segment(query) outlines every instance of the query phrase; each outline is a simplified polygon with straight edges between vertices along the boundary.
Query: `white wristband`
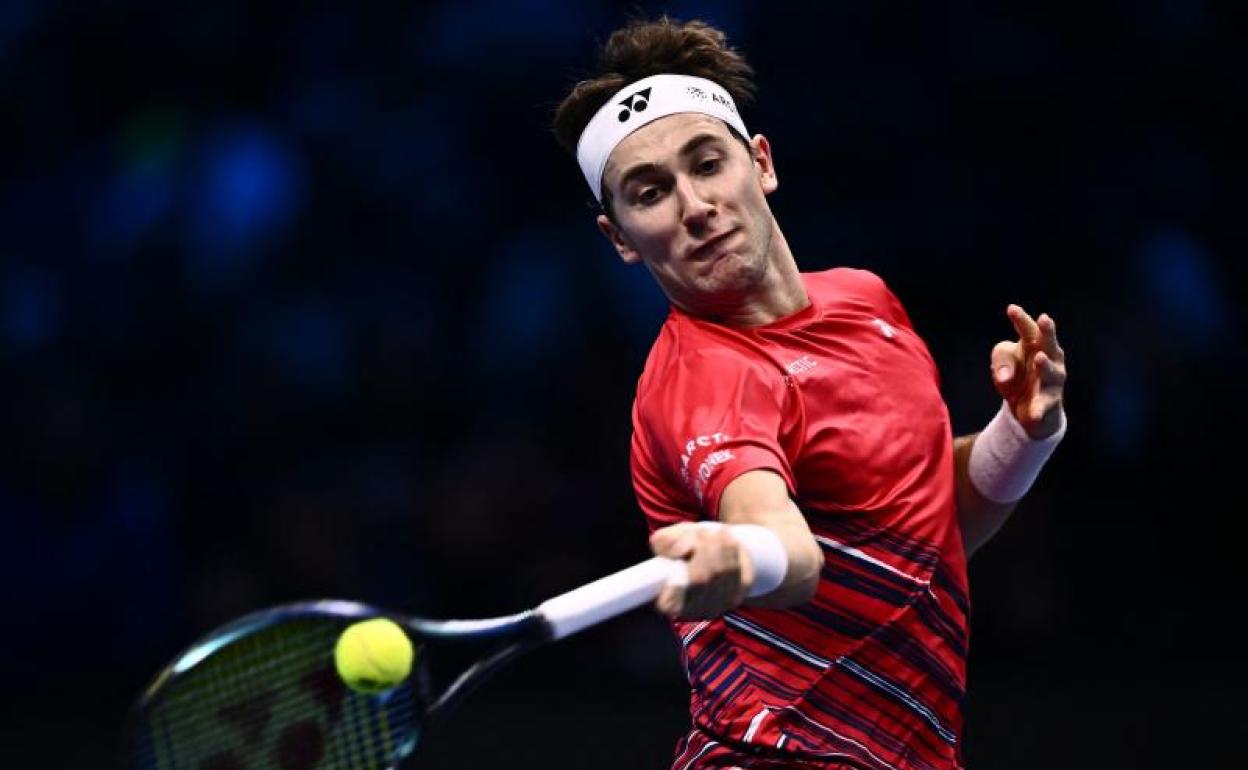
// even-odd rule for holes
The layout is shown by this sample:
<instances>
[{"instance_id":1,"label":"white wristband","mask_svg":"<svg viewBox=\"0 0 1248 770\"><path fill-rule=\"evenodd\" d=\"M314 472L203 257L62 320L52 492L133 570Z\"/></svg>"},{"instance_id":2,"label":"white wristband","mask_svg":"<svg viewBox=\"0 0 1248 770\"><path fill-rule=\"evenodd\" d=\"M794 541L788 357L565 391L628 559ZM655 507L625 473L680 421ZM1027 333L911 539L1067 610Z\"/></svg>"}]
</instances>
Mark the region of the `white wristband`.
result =
<instances>
[{"instance_id":1,"label":"white wristband","mask_svg":"<svg viewBox=\"0 0 1248 770\"><path fill-rule=\"evenodd\" d=\"M1031 439L1012 414L1004 401L1001 409L974 441L968 464L968 475L973 485L985 498L998 503L1013 503L1022 498L1034 482L1042 468L1064 435L1067 426L1064 410L1060 413L1060 425L1055 434L1040 440Z\"/></svg>"},{"instance_id":2,"label":"white wristband","mask_svg":"<svg viewBox=\"0 0 1248 770\"><path fill-rule=\"evenodd\" d=\"M744 546L750 557L754 570L754 580L746 595L751 598L760 596L770 593L782 584L787 573L788 563L787 553L778 536L769 529L761 525L743 524L726 525L720 522L702 521L699 526L716 528L726 526L736 539Z\"/></svg>"}]
</instances>

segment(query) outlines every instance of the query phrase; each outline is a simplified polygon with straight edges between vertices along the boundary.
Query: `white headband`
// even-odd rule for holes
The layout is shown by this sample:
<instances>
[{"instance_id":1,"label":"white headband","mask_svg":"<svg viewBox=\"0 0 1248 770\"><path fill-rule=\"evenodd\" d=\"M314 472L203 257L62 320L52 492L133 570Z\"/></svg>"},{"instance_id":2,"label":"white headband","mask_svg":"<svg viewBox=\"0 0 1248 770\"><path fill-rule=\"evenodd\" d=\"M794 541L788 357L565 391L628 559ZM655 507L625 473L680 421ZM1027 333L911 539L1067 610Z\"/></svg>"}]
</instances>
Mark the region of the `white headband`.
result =
<instances>
[{"instance_id":1,"label":"white headband","mask_svg":"<svg viewBox=\"0 0 1248 770\"><path fill-rule=\"evenodd\" d=\"M639 128L657 119L678 113L700 113L721 119L747 140L749 135L738 113L733 99L724 88L710 80L685 75L659 74L635 81L619 91L598 110L581 134L577 147L577 161L597 201L602 202L602 178L609 156L620 141Z\"/></svg>"}]
</instances>

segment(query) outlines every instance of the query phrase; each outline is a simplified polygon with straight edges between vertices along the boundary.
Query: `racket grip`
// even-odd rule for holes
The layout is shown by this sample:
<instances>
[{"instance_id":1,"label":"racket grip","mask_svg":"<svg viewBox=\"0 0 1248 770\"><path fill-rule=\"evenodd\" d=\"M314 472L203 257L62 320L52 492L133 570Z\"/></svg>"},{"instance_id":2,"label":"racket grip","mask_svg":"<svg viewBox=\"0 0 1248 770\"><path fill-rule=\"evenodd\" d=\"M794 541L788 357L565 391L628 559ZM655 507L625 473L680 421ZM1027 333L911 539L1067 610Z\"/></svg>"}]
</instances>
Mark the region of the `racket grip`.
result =
<instances>
[{"instance_id":1,"label":"racket grip","mask_svg":"<svg viewBox=\"0 0 1248 770\"><path fill-rule=\"evenodd\" d=\"M665 585L671 582L687 581L687 569L684 561L662 557L654 557L645 561L543 602L536 610L550 623L553 639L560 639L654 600Z\"/></svg>"},{"instance_id":2,"label":"racket grip","mask_svg":"<svg viewBox=\"0 0 1248 770\"><path fill-rule=\"evenodd\" d=\"M668 583L685 584L688 580L687 564L681 560L662 557L653 558L543 602L536 610L550 623L553 639L560 639L654 600ZM746 549L754 566L755 578L747 596L754 597L769 593L781 584L787 571L787 554L777 536L765 527L754 525L730 525L730 529ZM705 522L702 525L723 526L717 523Z\"/></svg>"}]
</instances>

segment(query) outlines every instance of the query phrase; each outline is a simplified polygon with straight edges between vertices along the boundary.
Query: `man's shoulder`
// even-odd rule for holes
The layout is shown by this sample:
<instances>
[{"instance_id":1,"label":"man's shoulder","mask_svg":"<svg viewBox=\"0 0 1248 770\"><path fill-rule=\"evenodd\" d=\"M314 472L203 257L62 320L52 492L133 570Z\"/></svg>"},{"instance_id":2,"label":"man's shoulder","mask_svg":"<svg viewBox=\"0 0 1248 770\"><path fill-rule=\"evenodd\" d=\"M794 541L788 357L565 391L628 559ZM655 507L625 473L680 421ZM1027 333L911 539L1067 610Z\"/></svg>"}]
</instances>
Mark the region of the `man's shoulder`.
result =
<instances>
[{"instance_id":1,"label":"man's shoulder","mask_svg":"<svg viewBox=\"0 0 1248 770\"><path fill-rule=\"evenodd\" d=\"M730 330L719 328L673 313L664 324L650 350L637 387L637 403L653 401L667 394L698 388L729 375L757 368L760 363L752 359L748 351L735 341Z\"/></svg>"},{"instance_id":2,"label":"man's shoulder","mask_svg":"<svg viewBox=\"0 0 1248 770\"><path fill-rule=\"evenodd\" d=\"M847 267L837 267L817 272L802 273L808 289L821 296L849 292L874 294L886 288L886 284L880 276L867 269Z\"/></svg>"}]
</instances>

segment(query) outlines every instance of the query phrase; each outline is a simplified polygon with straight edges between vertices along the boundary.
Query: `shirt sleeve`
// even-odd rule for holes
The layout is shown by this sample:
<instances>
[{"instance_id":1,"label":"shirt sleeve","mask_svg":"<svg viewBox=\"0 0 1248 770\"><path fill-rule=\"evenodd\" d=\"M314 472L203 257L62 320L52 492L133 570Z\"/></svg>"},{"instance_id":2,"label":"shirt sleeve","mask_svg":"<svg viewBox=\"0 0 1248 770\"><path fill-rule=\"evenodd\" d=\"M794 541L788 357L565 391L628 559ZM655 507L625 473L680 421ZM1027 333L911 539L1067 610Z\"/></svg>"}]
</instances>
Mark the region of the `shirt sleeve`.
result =
<instances>
[{"instance_id":1,"label":"shirt sleeve","mask_svg":"<svg viewBox=\"0 0 1248 770\"><path fill-rule=\"evenodd\" d=\"M852 284L884 319L891 324L914 330L913 323L902 303L885 281L878 275L868 270L848 269Z\"/></svg>"},{"instance_id":2,"label":"shirt sleeve","mask_svg":"<svg viewBox=\"0 0 1248 770\"><path fill-rule=\"evenodd\" d=\"M885 310L889 313L894 323L907 329L914 334L921 351L929 366L932 375L938 388L941 380L939 369L926 344L919 335L901 301L884 281L878 278L883 294L883 302Z\"/></svg>"},{"instance_id":3,"label":"shirt sleeve","mask_svg":"<svg viewBox=\"0 0 1248 770\"><path fill-rule=\"evenodd\" d=\"M787 395L782 374L753 363L728 350L712 350L688 355L675 362L650 394L639 394L635 407L632 467L635 490L652 529L685 520L716 519L722 491L734 478L750 470L769 469L783 477L792 495L795 491L794 475L780 441Z\"/></svg>"},{"instance_id":4,"label":"shirt sleeve","mask_svg":"<svg viewBox=\"0 0 1248 770\"><path fill-rule=\"evenodd\" d=\"M914 327L912 322L907 312L899 299L888 286L881 281L885 297L885 303L888 310L897 324L905 327L913 331Z\"/></svg>"}]
</instances>

